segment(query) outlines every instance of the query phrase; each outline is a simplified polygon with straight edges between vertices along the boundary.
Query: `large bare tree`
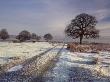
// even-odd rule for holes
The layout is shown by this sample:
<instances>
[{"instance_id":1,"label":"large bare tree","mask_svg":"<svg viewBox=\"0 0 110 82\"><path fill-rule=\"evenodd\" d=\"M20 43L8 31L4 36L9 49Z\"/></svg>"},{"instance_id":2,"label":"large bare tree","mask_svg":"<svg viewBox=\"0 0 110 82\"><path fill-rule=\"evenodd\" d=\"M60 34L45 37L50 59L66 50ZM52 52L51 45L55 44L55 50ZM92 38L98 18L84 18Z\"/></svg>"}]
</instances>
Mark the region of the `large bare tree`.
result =
<instances>
[{"instance_id":1,"label":"large bare tree","mask_svg":"<svg viewBox=\"0 0 110 82\"><path fill-rule=\"evenodd\" d=\"M65 31L66 35L72 37L74 39L79 38L80 40L80 44L82 44L82 39L85 38L95 38L99 37L99 29L98 31L95 27L97 23L97 21L95 17L88 14L82 13L83 14L79 14L79 15L75 17L76 18L72 20L70 24L66 27Z\"/></svg>"}]
</instances>

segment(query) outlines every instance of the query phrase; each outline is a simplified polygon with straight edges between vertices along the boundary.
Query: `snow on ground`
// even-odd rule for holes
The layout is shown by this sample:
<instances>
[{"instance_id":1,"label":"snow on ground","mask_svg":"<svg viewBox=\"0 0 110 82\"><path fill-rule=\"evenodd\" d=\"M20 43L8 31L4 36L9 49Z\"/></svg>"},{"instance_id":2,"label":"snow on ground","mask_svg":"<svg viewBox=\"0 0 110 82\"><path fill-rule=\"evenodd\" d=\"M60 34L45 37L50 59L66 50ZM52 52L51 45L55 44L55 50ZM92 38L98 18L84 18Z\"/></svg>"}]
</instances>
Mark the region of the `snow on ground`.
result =
<instances>
[{"instance_id":1,"label":"snow on ground","mask_svg":"<svg viewBox=\"0 0 110 82\"><path fill-rule=\"evenodd\" d=\"M94 70L98 69L97 71L100 69L97 67L101 67L96 65L91 65L91 59L97 55L98 54L86 53L81 53L75 52L73 53L66 50L63 50L61 56L60 56L58 61L53 69L49 70L46 74L45 73L43 77L45 81L46 82L89 82L87 81L80 81L82 80L78 81L72 81L71 77L72 78L78 78L82 77L81 78L85 76L85 77L94 79L95 75L94 78L91 73L92 70ZM106 69L103 69L104 73L106 71L105 75L108 76L110 75L108 75L110 71L110 67ZM108 82L107 80L103 80L101 81L104 82ZM97 81L96 82L102 82L100 81L101 80ZM107 54L106 52L105 54ZM73 70L73 74L72 72ZM94 82L95 81L91 81Z\"/></svg>"},{"instance_id":2,"label":"snow on ground","mask_svg":"<svg viewBox=\"0 0 110 82\"><path fill-rule=\"evenodd\" d=\"M68 51L64 50L63 51L57 63L56 64L56 65L53 69L48 71L46 74L45 76L44 74L44 78L46 78L46 82L68 82L68 81L69 75L68 77L69 73L69 70L68 70L72 65L77 66L78 66L78 65L74 63L70 63L74 60L72 56L73 55L67 55ZM48 77L49 77L49 78L48 79Z\"/></svg>"},{"instance_id":3,"label":"snow on ground","mask_svg":"<svg viewBox=\"0 0 110 82\"><path fill-rule=\"evenodd\" d=\"M30 58L42 52L43 52L49 48L52 48L53 47L52 44L50 44L46 42L42 42L30 43L32 42L26 43L12 43L4 42L0 42L0 64L4 64L10 61L8 59L11 57L20 57L21 59L25 59Z\"/></svg>"},{"instance_id":4,"label":"snow on ground","mask_svg":"<svg viewBox=\"0 0 110 82\"><path fill-rule=\"evenodd\" d=\"M57 54L57 53L62 46L58 45L60 46L56 46L55 49L53 49L50 51L46 53L46 52L44 53L43 51L44 55L42 53L41 56L42 54L41 58L39 55L39 58L33 57L29 59L26 60L28 61L21 64L19 64L15 66L10 68L11 69L6 70L6 72L2 74L0 78L0 82L31 82L30 80L35 79L35 77L39 76L39 74L41 74L45 72L46 71L46 67L47 69L49 65L50 67L51 60L55 58ZM51 48L45 48L49 50ZM44 48L43 50L45 50ZM31 81L33 82L35 81Z\"/></svg>"},{"instance_id":5,"label":"snow on ground","mask_svg":"<svg viewBox=\"0 0 110 82\"><path fill-rule=\"evenodd\" d=\"M68 81L70 78L71 74L71 70L72 70L77 73L79 73L75 75L79 76L78 75L79 74L80 76L80 73L82 69L79 70L80 67L81 68L93 70L97 70L97 67L99 71L101 65L103 69L104 70L102 70L104 74L104 75L109 76L110 76L110 75L108 75L110 72L110 62L109 64L110 58L109 60L110 56L110 52L100 52L99 54L85 53L73 52L75 53L71 52L67 51L69 50L63 49L60 57L59 58L59 59L54 68L48 71L44 76L46 82L68 82ZM22 59L26 58L24 59L30 58L42 52L43 52L48 49L53 47L52 44L50 44L46 42L27 43L12 43L0 42L0 60L1 58L3 59L4 57L6 62L4 63L8 62L8 57L15 57L17 56L21 58ZM54 54L59 50L61 46L58 47L53 50L53 51L48 54L44 56L43 55L42 61L41 59L39 63L38 61L38 64L42 64L40 62L43 62L49 59L50 58L52 58L56 55L51 55ZM97 57L101 58L101 62L100 65L90 65L91 63L91 61L93 57ZM18 65L16 66L15 66L9 69L8 72L16 71L22 68L22 65ZM4 61L0 61L0 63L3 63ZM73 70L74 68L76 70ZM74 75L73 72L72 74ZM71 69L72 67L73 69ZM78 69L76 69L77 67Z\"/></svg>"},{"instance_id":6,"label":"snow on ground","mask_svg":"<svg viewBox=\"0 0 110 82\"><path fill-rule=\"evenodd\" d=\"M22 65L19 65L15 66L9 69L7 72L11 72L20 70L23 66Z\"/></svg>"}]
</instances>

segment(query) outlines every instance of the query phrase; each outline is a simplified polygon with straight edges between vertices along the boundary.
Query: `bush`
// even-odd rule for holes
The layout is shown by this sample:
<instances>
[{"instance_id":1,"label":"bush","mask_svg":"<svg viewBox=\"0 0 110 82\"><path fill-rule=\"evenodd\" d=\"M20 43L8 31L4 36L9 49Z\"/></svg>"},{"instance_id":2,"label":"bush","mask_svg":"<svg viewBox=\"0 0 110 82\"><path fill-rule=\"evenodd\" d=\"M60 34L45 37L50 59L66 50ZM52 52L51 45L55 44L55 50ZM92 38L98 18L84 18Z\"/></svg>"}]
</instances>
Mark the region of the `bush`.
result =
<instances>
[{"instance_id":1,"label":"bush","mask_svg":"<svg viewBox=\"0 0 110 82\"><path fill-rule=\"evenodd\" d=\"M12 40L13 43L20 43L20 41L18 40Z\"/></svg>"}]
</instances>

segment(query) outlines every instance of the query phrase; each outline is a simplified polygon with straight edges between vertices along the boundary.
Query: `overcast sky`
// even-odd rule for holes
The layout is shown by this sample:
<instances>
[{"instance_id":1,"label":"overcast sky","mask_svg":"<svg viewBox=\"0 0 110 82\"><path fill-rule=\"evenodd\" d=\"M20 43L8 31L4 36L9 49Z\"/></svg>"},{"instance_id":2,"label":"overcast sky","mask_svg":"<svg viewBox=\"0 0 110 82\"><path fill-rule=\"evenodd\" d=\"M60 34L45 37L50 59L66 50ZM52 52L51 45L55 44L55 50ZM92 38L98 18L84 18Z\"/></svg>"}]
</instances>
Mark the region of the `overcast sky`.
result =
<instances>
[{"instance_id":1,"label":"overcast sky","mask_svg":"<svg viewBox=\"0 0 110 82\"><path fill-rule=\"evenodd\" d=\"M46 33L51 33L55 36L62 36L63 34L63 32L66 26L70 23L71 19L75 18L75 16L81 13L87 13L97 17L98 23L96 27L97 28L101 30L101 35L105 36L109 36L110 34L110 0L0 0L0 29L5 28L9 31L10 34L17 34L21 31L25 29L25 30L29 30L30 32L34 32L37 34L42 35Z\"/></svg>"}]
</instances>

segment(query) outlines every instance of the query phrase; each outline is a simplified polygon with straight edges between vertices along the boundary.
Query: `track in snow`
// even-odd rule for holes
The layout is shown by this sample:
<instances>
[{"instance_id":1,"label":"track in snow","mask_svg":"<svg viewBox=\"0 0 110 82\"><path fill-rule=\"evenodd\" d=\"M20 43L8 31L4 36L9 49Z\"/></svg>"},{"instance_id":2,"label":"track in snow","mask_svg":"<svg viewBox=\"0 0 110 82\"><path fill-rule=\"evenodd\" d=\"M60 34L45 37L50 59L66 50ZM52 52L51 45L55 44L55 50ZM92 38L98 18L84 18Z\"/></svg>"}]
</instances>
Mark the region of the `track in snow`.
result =
<instances>
[{"instance_id":1,"label":"track in snow","mask_svg":"<svg viewBox=\"0 0 110 82\"><path fill-rule=\"evenodd\" d=\"M17 66L13 67L6 72L0 75L0 82L33 82L33 79L37 78L37 76L33 76L30 72L29 74L27 73L25 75L25 72L28 72L33 71L33 69L26 70L34 64L36 65L38 57L39 58L45 56L45 54L49 53L58 46L54 46L54 47L47 50L42 53L31 58L26 60L26 61L19 65L18 66L18 67ZM57 55L59 55L61 51L63 48L64 47L60 48L59 48L57 52ZM16 68L18 68L20 69L18 69L16 70Z\"/></svg>"},{"instance_id":2,"label":"track in snow","mask_svg":"<svg viewBox=\"0 0 110 82\"><path fill-rule=\"evenodd\" d=\"M41 82L110 82L110 77L106 77L100 76L97 75L92 73L91 70L83 67L80 67L81 63L79 62L74 62L77 61L77 57L74 56L76 55L71 56L73 55L69 54L70 52L66 50L64 50L60 56L57 62L55 67L54 68L49 70L43 77L43 81ZM84 64L86 64L85 62Z\"/></svg>"},{"instance_id":3,"label":"track in snow","mask_svg":"<svg viewBox=\"0 0 110 82\"><path fill-rule=\"evenodd\" d=\"M76 63L75 56L73 56L67 53L69 52L69 51L63 48L64 46L62 48L58 48L58 50L54 45L54 47L42 53L31 58L27 60L23 63L22 64L23 68L21 70L15 71L10 72L2 74L0 77L0 82L110 82L110 77L97 77L97 76L92 74L90 70L79 66L81 64L77 62ZM46 55L46 53L50 53L52 50L56 50L57 51L56 55L57 54L55 58L55 61L57 61L55 65L56 66L49 70L48 70L46 74L44 74L44 76L40 78L32 75L30 74L23 74L28 71L25 71L26 67L27 69L29 65L33 65L33 62L37 62L37 59Z\"/></svg>"}]
</instances>

